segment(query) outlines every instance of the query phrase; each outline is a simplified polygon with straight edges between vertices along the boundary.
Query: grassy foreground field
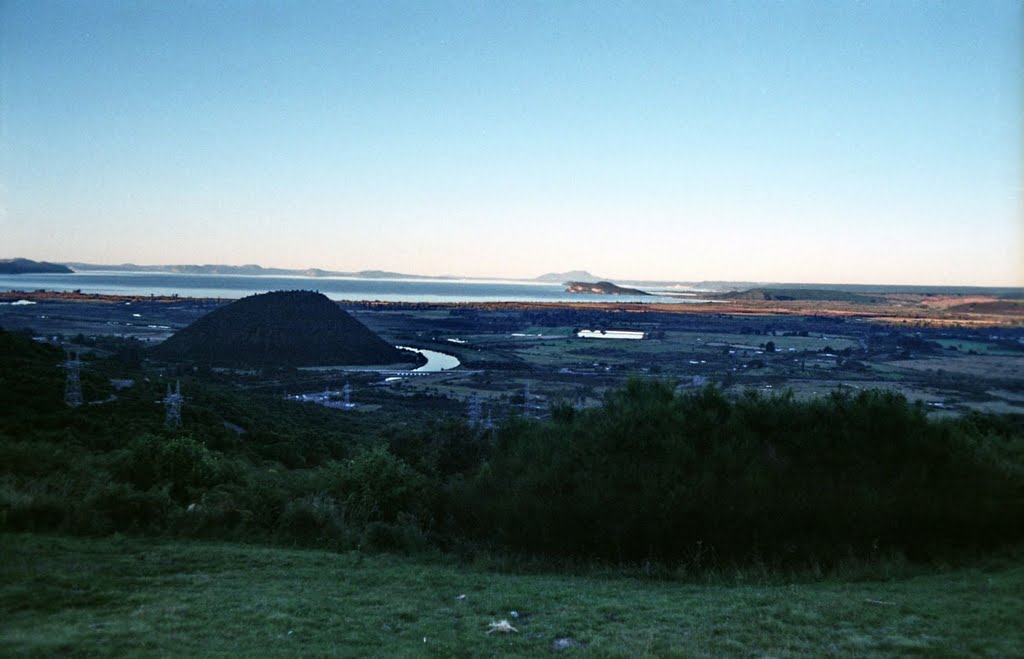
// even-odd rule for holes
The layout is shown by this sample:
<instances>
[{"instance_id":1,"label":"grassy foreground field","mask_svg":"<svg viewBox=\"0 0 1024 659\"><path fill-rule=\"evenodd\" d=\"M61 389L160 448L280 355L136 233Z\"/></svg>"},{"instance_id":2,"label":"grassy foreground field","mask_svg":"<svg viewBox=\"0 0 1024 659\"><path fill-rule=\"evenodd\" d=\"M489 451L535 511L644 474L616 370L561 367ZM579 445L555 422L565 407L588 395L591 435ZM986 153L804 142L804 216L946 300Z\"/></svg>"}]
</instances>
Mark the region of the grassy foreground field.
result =
<instances>
[{"instance_id":1,"label":"grassy foreground field","mask_svg":"<svg viewBox=\"0 0 1024 659\"><path fill-rule=\"evenodd\" d=\"M1022 656L1024 647L1024 565L1008 560L981 567L882 581L847 582L832 580L790 584L774 582L715 585L627 578L505 574L395 557L264 548L243 545L137 539L83 539L52 536L0 534L0 651L1 655L210 656L220 655L339 656L534 656L551 653L556 639L573 638L565 653L598 656ZM519 633L486 633L492 621L508 619Z\"/></svg>"}]
</instances>

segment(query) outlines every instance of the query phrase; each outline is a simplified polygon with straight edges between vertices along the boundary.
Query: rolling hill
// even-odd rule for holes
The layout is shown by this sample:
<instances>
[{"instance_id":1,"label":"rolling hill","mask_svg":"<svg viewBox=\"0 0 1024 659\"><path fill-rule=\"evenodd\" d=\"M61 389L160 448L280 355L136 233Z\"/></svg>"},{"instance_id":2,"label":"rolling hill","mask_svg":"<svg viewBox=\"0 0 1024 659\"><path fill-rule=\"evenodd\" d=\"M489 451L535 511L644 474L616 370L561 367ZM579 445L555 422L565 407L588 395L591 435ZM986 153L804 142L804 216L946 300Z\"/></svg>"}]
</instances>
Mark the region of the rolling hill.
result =
<instances>
[{"instance_id":1,"label":"rolling hill","mask_svg":"<svg viewBox=\"0 0 1024 659\"><path fill-rule=\"evenodd\" d=\"M151 350L154 357L174 361L186 361L221 366L254 366L277 365L303 366L388 364L413 361L408 355L387 343L322 294L309 291L279 291L242 298L201 318Z\"/></svg>"}]
</instances>

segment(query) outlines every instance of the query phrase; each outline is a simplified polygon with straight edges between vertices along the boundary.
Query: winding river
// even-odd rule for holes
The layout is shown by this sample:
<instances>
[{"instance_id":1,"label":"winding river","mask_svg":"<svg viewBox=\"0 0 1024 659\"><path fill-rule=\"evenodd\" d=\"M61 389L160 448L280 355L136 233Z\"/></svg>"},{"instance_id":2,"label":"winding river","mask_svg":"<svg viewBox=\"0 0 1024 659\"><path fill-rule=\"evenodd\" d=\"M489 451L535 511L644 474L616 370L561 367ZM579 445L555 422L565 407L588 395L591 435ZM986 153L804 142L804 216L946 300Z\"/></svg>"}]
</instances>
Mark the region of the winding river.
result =
<instances>
[{"instance_id":1,"label":"winding river","mask_svg":"<svg viewBox=\"0 0 1024 659\"><path fill-rule=\"evenodd\" d=\"M413 370L413 372L439 372L449 370L460 366L460 361L455 356L437 351L403 346L395 346L402 350L407 350L421 354L427 359L427 363Z\"/></svg>"}]
</instances>

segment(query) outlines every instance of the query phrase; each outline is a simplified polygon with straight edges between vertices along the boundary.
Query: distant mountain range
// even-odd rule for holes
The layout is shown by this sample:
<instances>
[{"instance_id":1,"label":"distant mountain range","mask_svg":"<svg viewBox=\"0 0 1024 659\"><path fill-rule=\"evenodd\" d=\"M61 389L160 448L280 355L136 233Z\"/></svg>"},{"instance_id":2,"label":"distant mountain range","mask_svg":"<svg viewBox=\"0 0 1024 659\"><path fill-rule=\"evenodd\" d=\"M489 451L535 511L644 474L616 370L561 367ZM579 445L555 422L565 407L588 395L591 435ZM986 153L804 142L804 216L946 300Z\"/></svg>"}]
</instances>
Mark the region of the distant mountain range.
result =
<instances>
[{"instance_id":1,"label":"distant mountain range","mask_svg":"<svg viewBox=\"0 0 1024 659\"><path fill-rule=\"evenodd\" d=\"M193 264L155 265L141 265L130 263L113 265L72 262L68 264L77 271L144 272L159 272L179 274L228 275L266 276L295 276L316 277L341 276L386 279L397 278L415 278L442 279L446 277L429 277L376 270L352 272L331 271L318 268L297 269L269 268L254 264L248 264L239 266L218 264L197 265Z\"/></svg>"},{"instance_id":2,"label":"distant mountain range","mask_svg":"<svg viewBox=\"0 0 1024 659\"><path fill-rule=\"evenodd\" d=\"M558 283L566 283L570 282L608 280L604 277L599 277L584 270L573 270L559 273L547 273L535 278L535 281Z\"/></svg>"},{"instance_id":3,"label":"distant mountain range","mask_svg":"<svg viewBox=\"0 0 1024 659\"><path fill-rule=\"evenodd\" d=\"M297 269L269 268L254 264L240 266L216 264L192 265L141 265L130 263L114 265L73 262L58 264L17 258L13 259L0 259L0 274L61 273L99 271L122 272L159 272L179 274L326 277L346 277L372 279L418 279L444 281L464 280L509 281L532 281L544 283L565 284L572 282L611 282L613 278L597 276L585 270L546 273L534 278L468 277L453 275L421 275L378 270L366 270L350 272L326 270L318 268ZM809 289L839 291L872 295L901 292L928 294L990 294L1017 297L1024 295L1023 287L890 285L799 283L707 280L699 281L616 279L617 285L637 287L655 295L664 294L686 295L727 293L731 291L745 292L754 289L788 289L790 293L794 290Z\"/></svg>"},{"instance_id":4,"label":"distant mountain range","mask_svg":"<svg viewBox=\"0 0 1024 659\"><path fill-rule=\"evenodd\" d=\"M338 277L352 277L372 279L427 279L438 280L475 279L490 280L503 278L485 277L464 277L453 275L421 275L378 270L344 271L335 271L316 268L299 269L269 268L254 264L239 265L205 264L201 265L193 264L142 265L130 263L112 265L75 262L66 264L76 271L140 272L158 272L182 274L273 276ZM605 278L596 276L584 270L573 270L559 273L547 273L528 281L548 282L561 284L571 281L588 281L608 280ZM523 279L508 278L513 281L523 281Z\"/></svg>"},{"instance_id":5,"label":"distant mountain range","mask_svg":"<svg viewBox=\"0 0 1024 659\"><path fill-rule=\"evenodd\" d=\"M0 274L26 274L49 273L71 273L74 271L64 265L45 262L39 262L23 258L14 258L12 259L0 259Z\"/></svg>"}]
</instances>

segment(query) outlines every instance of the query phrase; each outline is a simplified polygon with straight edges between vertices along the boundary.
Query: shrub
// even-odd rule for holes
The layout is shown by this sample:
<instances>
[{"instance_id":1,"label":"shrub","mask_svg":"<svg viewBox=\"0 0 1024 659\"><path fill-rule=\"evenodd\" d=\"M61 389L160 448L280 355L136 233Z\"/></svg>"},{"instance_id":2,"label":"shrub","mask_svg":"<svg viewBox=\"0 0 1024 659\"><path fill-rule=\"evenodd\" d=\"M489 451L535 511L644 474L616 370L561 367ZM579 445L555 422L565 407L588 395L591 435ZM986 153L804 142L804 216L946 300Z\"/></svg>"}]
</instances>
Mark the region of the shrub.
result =
<instances>
[{"instance_id":1,"label":"shrub","mask_svg":"<svg viewBox=\"0 0 1024 659\"><path fill-rule=\"evenodd\" d=\"M165 528L169 512L175 505L170 496L168 485L158 486L142 491L136 489L125 483L109 483L90 493L77 513L75 524L77 530L92 533L109 533L115 531L153 531Z\"/></svg>"},{"instance_id":2,"label":"shrub","mask_svg":"<svg viewBox=\"0 0 1024 659\"><path fill-rule=\"evenodd\" d=\"M754 394L732 401L713 388L676 396L668 383L635 380L608 396L604 408L555 415L551 421L510 424L500 430L491 460L452 505L462 527L480 539L523 553L621 561L685 560L696 545L722 560L741 561L768 555L775 561L834 560L881 551L927 555L937 547L984 544L1019 539L1023 525L1006 523L1022 517L1021 472L991 454L992 439L962 423L930 421L920 406L911 405L897 393L872 391L800 402L788 395L765 398Z\"/></svg>"},{"instance_id":3,"label":"shrub","mask_svg":"<svg viewBox=\"0 0 1024 659\"><path fill-rule=\"evenodd\" d=\"M202 444L189 437L178 437L166 438L144 433L126 447L119 464L114 468L121 479L132 484L140 490L148 490L158 485L168 484L170 494L177 502L189 503L190 489L210 486L219 481L219 456L209 450Z\"/></svg>"},{"instance_id":4,"label":"shrub","mask_svg":"<svg viewBox=\"0 0 1024 659\"><path fill-rule=\"evenodd\" d=\"M397 521L392 523L376 521L368 524L364 530L360 547L365 550L377 552L394 551L408 554L423 551L428 547L428 541L422 530L418 520L411 516L404 515Z\"/></svg>"},{"instance_id":5,"label":"shrub","mask_svg":"<svg viewBox=\"0 0 1024 659\"><path fill-rule=\"evenodd\" d=\"M0 480L0 529L11 531L32 531L56 528L64 522L67 514L67 502L45 487L45 483L38 481L21 482L13 476L8 476Z\"/></svg>"},{"instance_id":6,"label":"shrub","mask_svg":"<svg viewBox=\"0 0 1024 659\"><path fill-rule=\"evenodd\" d=\"M425 478L382 447L362 450L352 459L344 463L336 463L329 471L332 492L342 504L347 520L360 525L375 522L396 522L402 514L419 517L428 510L429 494Z\"/></svg>"},{"instance_id":7,"label":"shrub","mask_svg":"<svg viewBox=\"0 0 1024 659\"><path fill-rule=\"evenodd\" d=\"M344 515L334 498L322 492L289 501L281 515L278 529L280 538L307 544L328 544L338 547L346 545L346 529Z\"/></svg>"}]
</instances>

